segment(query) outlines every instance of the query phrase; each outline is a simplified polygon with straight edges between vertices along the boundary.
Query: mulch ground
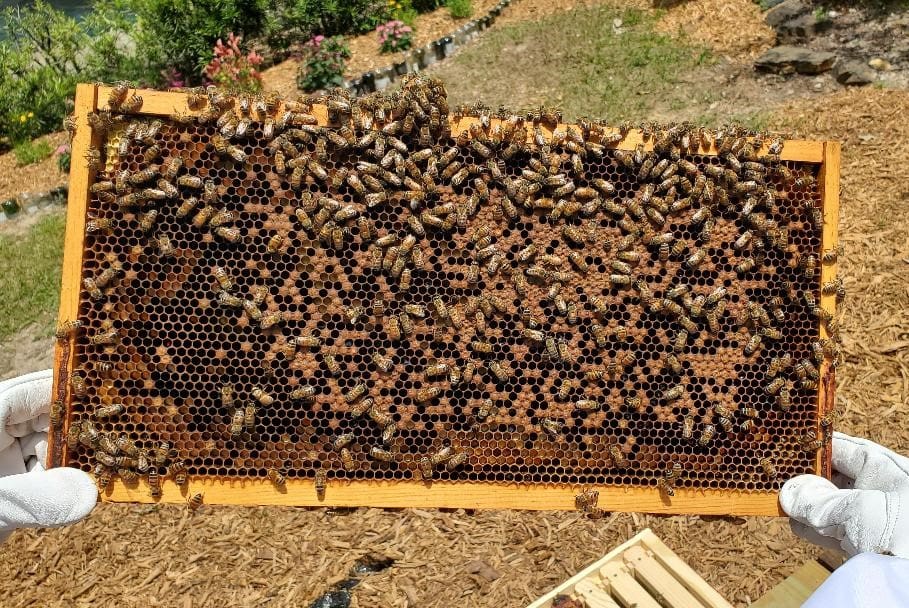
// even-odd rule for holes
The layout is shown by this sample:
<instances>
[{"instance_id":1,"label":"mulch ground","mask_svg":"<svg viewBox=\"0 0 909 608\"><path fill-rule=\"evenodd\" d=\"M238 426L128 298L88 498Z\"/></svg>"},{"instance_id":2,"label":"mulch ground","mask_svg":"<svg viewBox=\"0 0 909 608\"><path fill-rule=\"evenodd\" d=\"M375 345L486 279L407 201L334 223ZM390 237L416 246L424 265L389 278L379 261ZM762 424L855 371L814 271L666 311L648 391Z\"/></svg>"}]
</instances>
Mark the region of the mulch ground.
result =
<instances>
[{"instance_id":1,"label":"mulch ground","mask_svg":"<svg viewBox=\"0 0 909 608\"><path fill-rule=\"evenodd\" d=\"M0 201L15 197L24 192L30 192L47 191L68 182L68 175L60 171L57 164L57 157L52 154L49 158L34 164L22 167L18 166L14 153L0 154ZM55 133L39 139L47 139L53 149L68 141L66 133Z\"/></svg>"},{"instance_id":2,"label":"mulch ground","mask_svg":"<svg viewBox=\"0 0 909 608\"><path fill-rule=\"evenodd\" d=\"M694 0L674 6L667 10L657 23L657 30L673 35L683 36L689 40L707 47L717 54L738 57L755 57L774 45L775 35L772 29L763 22L764 15L757 3L747 0Z\"/></svg>"}]
</instances>

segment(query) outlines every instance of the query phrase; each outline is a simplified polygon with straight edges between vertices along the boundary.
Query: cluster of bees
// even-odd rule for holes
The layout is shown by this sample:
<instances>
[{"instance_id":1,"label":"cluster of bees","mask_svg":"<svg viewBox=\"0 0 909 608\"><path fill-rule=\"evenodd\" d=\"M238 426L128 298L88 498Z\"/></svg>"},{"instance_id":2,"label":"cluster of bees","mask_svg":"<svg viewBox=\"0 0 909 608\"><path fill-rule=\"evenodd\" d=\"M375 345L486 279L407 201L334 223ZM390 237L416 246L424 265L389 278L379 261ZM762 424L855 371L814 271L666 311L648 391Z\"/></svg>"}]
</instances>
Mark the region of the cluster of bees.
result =
<instances>
[{"instance_id":1,"label":"cluster of bees","mask_svg":"<svg viewBox=\"0 0 909 608\"><path fill-rule=\"evenodd\" d=\"M467 295L450 299L438 294L425 303L406 300L390 315L389 293L339 310L352 329L371 318L371 327L396 344L408 343L421 323L431 327L432 343L442 343L449 330L468 338L460 361L430 358L409 398L418 406L436 405L446 389L462 390L486 379L499 387L514 382L514 372L498 354L509 341L522 341L556 367L572 371L577 358L564 334L551 329L556 322L576 326L602 354L628 341L628 326L607 329L611 317L607 293L625 294L672 332L671 349L661 357L662 370L677 380L655 398L667 407L686 398L685 356L696 337L716 337L729 317L730 295L724 284L704 287L682 276L716 264L711 243L720 221L740 226L732 247L740 256L733 270L742 279L756 276L781 256L812 282L819 264L835 262L836 252L800 254L790 240L783 190L809 191L817 185L811 172L795 171L780 160L783 140L735 127L709 130L686 124L640 125L643 143L630 150L617 149L632 127L584 119L566 128L558 111L541 107L519 115L478 105L450 109L440 81L410 76L398 92L355 99L340 89L315 98L283 101L274 95L232 96L213 88L190 91L187 102L194 115L173 115L171 123L207 125L217 130L206 143L221 162L241 166L248 162L247 140L260 128L273 170L295 195L292 219L303 237L341 258L356 243L367 246L369 269L408 293L415 275L430 273L428 239L448 234L467 234ZM120 84L111 90L107 109L90 115L92 129L108 134L122 156L137 144L147 168L105 176L105 150L90 150L87 163L101 176L90 188L100 202L131 214L162 260L176 257L172 242L155 224L165 207L174 206L176 218L211 233L224 246L248 244L239 224L242 213L224 206L222 185L189 173L183 156L170 154L158 140L165 121L133 119L143 100ZM744 301L735 324L749 333L741 356L756 359L767 346L786 340L787 305L800 304L825 325L832 339L813 341L808 357L778 356L767 362L765 393L782 413L790 410L794 391L817 389L821 363L839 359L838 328L833 313L818 306L814 293L785 281L771 298ZM356 433L340 432L329 441L337 462L315 468L316 492L324 494L329 469L357 470L360 454L377 463L402 462L395 441L401 427L362 377L340 391L347 416L372 421L382 439L355 451ZM187 470L165 443L147 453L122 436L104 435L87 419L72 424L66 439L71 450L80 445L93 448L101 486L116 472L126 481L144 474L155 496L161 466L180 484ZM556 401L570 403L576 412L599 412L611 406L595 387L631 375L638 361L633 350L620 347L614 356L582 372L585 390L571 373L557 382ZM760 413L752 406L736 409L714 402L705 416L683 411L678 432L685 441L707 449L718 434L754 433ZM240 311L261 330L286 329L288 319L282 311L268 312L268 287L251 287L244 294L226 267L213 267L214 305ZM216 398L229 420L225 440L240 441L255 430L259 410L284 406L267 384L257 385L242 400L235 385L225 383ZM328 376L337 380L345 370L336 350L311 333L289 331L280 349L288 361L301 350L318 357ZM431 480L438 470L453 472L470 464L469 446L438 445L412 462L415 476ZM500 230L531 216L556 230L565 256L535 239L510 249ZM84 276L82 285L89 300L99 302L124 273L120 261L112 254L93 276ZM589 162L612 163L639 185L628 197L617 184L587 172ZM644 274L650 265L677 262L679 278L669 289L654 290ZM558 442L572 425L562 416L541 416L535 421L542 435ZM473 425L493 420L503 404L485 397L469 409ZM265 238L265 251L277 259L298 244L280 230ZM108 324L87 337L91 347L116 348L119 331ZM680 462L671 462L657 482L669 496L686 471ZM305 383L288 392L290 402L308 405L320 399L319 386ZM394 354L371 349L368 360L382 375L395 372ZM634 467L627 449L613 442L605 448L614 468ZM573 283L593 272L603 272L603 290L589 290L579 297ZM517 334L499 338L488 326L507 317L517 318ZM113 230L114 220L92 217L85 226L89 237ZM117 420L124 405L97 406L90 416L99 421ZM805 211L814 232L823 228L823 213L805 196ZM587 251L595 246L611 256L604 272L594 268ZM395 230L376 225L376 213L390 210L400 220ZM74 398L85 397L84 379L78 369L69 377ZM760 460L759 472L770 480L778 477L773 456ZM818 450L824 442L811 430L800 440L805 451ZM479 289L501 276L514 296ZM623 398L624 411L641 411L643 399L634 393ZM548 313L539 316L527 298L540 290ZM596 513L596 496L579 496L578 509ZM277 487L286 484L285 471L273 466L267 476ZM715 152L719 164L696 164L690 156ZM822 293L844 295L841 281L822 286ZM694 239L681 238L673 226L682 224L695 233ZM314 106L327 107L329 126L321 125ZM61 339L80 329L78 321L60 330ZM495 223L474 221L487 206ZM619 230L604 235L604 219Z\"/></svg>"}]
</instances>

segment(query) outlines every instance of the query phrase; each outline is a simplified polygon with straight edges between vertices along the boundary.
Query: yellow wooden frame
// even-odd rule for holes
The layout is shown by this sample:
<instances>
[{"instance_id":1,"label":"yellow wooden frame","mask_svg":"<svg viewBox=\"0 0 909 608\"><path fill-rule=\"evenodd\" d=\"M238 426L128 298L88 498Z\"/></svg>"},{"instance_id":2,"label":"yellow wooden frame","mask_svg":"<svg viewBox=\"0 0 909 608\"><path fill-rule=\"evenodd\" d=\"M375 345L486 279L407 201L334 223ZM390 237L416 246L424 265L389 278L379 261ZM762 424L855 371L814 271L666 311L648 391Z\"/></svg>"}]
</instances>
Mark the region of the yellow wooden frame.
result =
<instances>
[{"instance_id":1,"label":"yellow wooden frame","mask_svg":"<svg viewBox=\"0 0 909 608\"><path fill-rule=\"evenodd\" d=\"M331 481L323 500L317 499L313 480L290 479L280 492L265 480L235 480L195 476L182 491L168 480L164 485L161 502L180 502L192 493L204 492L206 503L313 506L504 508L540 510L574 510L574 499L580 488L576 486L480 482L421 482ZM88 124L88 114L107 108L108 87L80 83L77 88L75 111L76 132L72 147L73 161L71 171L63 265L59 323L79 318L79 298L87 204L91 175L83 159L90 146L98 143ZM674 497L668 498L654 486L599 486L599 506L607 510L728 515L781 515L776 492L694 489L678 488ZM819 178L823 204L824 224L821 249L825 252L834 249L837 243L840 147L838 142L791 140L785 143L781 159L820 165ZM186 93L136 90L144 99L140 115L151 116L194 115L200 113L188 107ZM72 369L72 342L59 340L55 351L54 392L68 404L68 376ZM114 502L153 502L144 481L130 487L115 479L101 499ZM834 407L834 369L826 362L821 367L822 381L819 391L818 420ZM64 462L66 426L55 429L49 436L48 466ZM816 472L830 476L830 444L818 453ZM616 147L630 150L643 141L640 131L631 131ZM836 274L836 263L821 266L821 282L832 280ZM322 124L329 124L325 106L315 106L312 112ZM821 297L820 304L829 311L836 305L833 295ZM451 129L459 133L476 119L464 118ZM821 326L821 336L826 338L826 329Z\"/></svg>"}]
</instances>

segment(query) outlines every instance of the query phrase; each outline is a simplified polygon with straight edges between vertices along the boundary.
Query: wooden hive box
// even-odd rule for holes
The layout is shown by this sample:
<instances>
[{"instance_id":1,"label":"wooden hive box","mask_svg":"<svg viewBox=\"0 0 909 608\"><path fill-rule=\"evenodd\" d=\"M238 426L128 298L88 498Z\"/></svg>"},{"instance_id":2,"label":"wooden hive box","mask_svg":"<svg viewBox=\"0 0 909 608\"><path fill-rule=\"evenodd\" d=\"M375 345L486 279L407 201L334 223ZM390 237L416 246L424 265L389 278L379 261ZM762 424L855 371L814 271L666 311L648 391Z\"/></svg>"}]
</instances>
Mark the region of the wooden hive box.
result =
<instances>
[{"instance_id":1,"label":"wooden hive box","mask_svg":"<svg viewBox=\"0 0 909 608\"><path fill-rule=\"evenodd\" d=\"M809 432L830 438L821 421L833 408L834 370L828 355L820 365L818 386L800 390L791 369L786 375L794 405L784 412L764 390L771 355L811 358L810 342L829 336L804 295L826 311L835 310L835 296L819 289L836 277L836 262L819 262L837 243L839 144L832 142L786 141L779 157L772 168L762 189L775 189L778 209L765 215L788 230L788 246L751 252L765 259L744 275L734 267L751 254L731 246L749 227L737 210L750 186L717 216L713 234L682 221L701 205L665 218L653 207L629 228L632 201L672 194L679 177L668 187L623 165L639 145L642 159L654 149L654 138L633 129L598 153L572 159L566 132L580 132L577 126L557 125L559 159L542 149L552 165L531 210L507 208L505 182L533 174L541 155L537 140L551 141L554 125L527 122L527 150L491 166L486 157L505 153L494 139L508 123L494 118L485 130L476 117L440 114L450 127L451 140L429 107L408 137L406 120L389 114L384 134L372 138L366 125L349 134L323 104L312 105L285 157L301 156L282 174L264 128L292 104L250 113L249 133L217 151L217 125L195 123L211 106L206 100L191 108L185 92L136 91L144 101L106 136L88 125L91 116L107 109L110 87L78 86L59 322L81 320L84 328L57 341L54 390L66 413L50 435L49 465L94 468L96 443L67 448L66 435L90 419L97 429L149 451L164 440L189 469L190 483L182 488L166 479L159 500L176 502L203 491L206 503L350 506L573 509L580 490L598 489L600 509L713 514L778 514L777 489L782 479L805 471L829 475L829 440L816 453L798 448ZM651 286L658 296L685 281L700 298L725 285L719 333L705 334L705 311L680 349L682 379L667 377L664 358L675 351L682 320L642 307L638 286L612 285L610 277ZM338 220L335 232L308 231L299 221L314 215L326 194L369 220L379 236L398 235L398 244L424 253L421 267L411 252L399 268L372 269L374 244L363 242L359 220ZM414 194L415 180L395 188L392 173L410 177L393 153L394 145L409 154L435 146L434 160L454 149L469 176L460 182L442 169L434 195ZM120 206L128 192L158 188L157 175L111 196L89 189L125 170L133 174L181 157L177 198ZM795 297L785 303L782 340L747 358L741 352L750 336L772 328L736 326L752 300L764 306L788 284ZM284 315L273 328L220 302L215 267L225 267L236 286L229 294L252 302L262 287L260 312ZM213 183L212 212L231 211L236 234L219 232L197 215L205 202L181 219L180 205L205 196L194 180ZM231 435L235 409L219 399L223 384L233 387L238 406L257 403L252 390L261 384L276 402L260 406L250 428ZM696 440L713 421L716 402L731 408L735 426L703 445L678 438L686 415L696 422ZM469 386L423 378L424 367L438 361L465 372L469 360L481 369ZM346 176L358 172L366 182L383 160L394 170L381 173L389 201L367 200ZM137 483L110 482L101 496L110 501L151 501L145 477ZM713 140L681 158L692 161L692 179L725 162ZM581 194L622 205L621 216L591 209L555 220L568 199L584 202ZM444 462L425 478L421 461L445 446L467 454L467 462L449 472ZM378 407L360 418L344 396L363 381ZM153 136L120 146L126 123L162 121ZM102 275L113 261L122 271L94 299L82 282ZM474 213L450 227L434 211L480 201ZM543 344L524 339L524 306L542 320ZM478 226L488 226L500 269L473 244ZM671 460L684 467L672 497L657 486ZM346 471L332 441L353 432L352 468ZM560 268L518 260L531 241ZM512 283L532 266L553 273L525 285L521 297ZM308 384L316 385L317 399L311 405L290 400L290 392ZM320 347L287 350L288 337L318 335ZM665 259L653 236L668 232L680 247ZM388 324L414 322L413 335L395 343ZM105 150L101 171L90 171L84 157L99 146ZM381 373L371 357L377 350L392 358L393 372ZM613 197L590 188L597 176L616 182ZM567 179L575 188L555 211L552 197ZM98 408L123 403L124 413L97 421ZM266 477L269 469L282 469L288 482L277 490ZM459 314L455 324L434 306L437 295ZM763 457L771 457L779 476L767 479L759 465ZM421 388L438 387L439 396L422 403L413 399ZM327 492L316 493L313 480L321 468L328 478ZM110 220L112 229L87 233L87 221ZM405 316L404 303L424 306L428 317ZM617 130L603 129L588 138L590 150ZM391 452L389 464L369 457L372 446ZM384 416L391 416L395 435L383 444ZM74 395L73 371L86 382L84 397ZM818 269L807 274L797 261L811 254ZM679 400L663 398L675 381L684 387ZM813 227L809 206L823 213L823 230ZM552 436L540 426L546 417L562 423ZM168 235L174 257L157 248L160 235ZM700 248L706 253L702 268L686 261ZM579 411L576 405L584 398L596 400L595 411ZM312 193L315 206L299 215L305 192ZM285 237L276 255L267 250L275 234ZM472 264L481 261L479 283L469 283ZM93 343L113 329L117 345ZM341 366L337 379L327 365L330 354ZM488 418L479 410L486 398L495 406ZM153 208L158 212L146 233L141 226ZM500 360L503 380L492 373L491 359ZM415 244L404 237L418 229L426 232ZM413 227L412 217L443 225ZM566 380L572 388L566 401L558 393ZM593 324L607 332L601 349ZM628 227L638 240L622 246ZM385 248L377 262L389 263L391 248ZM796 175L807 180L801 190L791 184ZM483 313L487 337L475 326ZM228 157L236 149L245 157L241 163ZM402 267L412 283L401 288ZM569 256L590 267L582 273ZM379 320L376 298L387 308ZM577 184L565 177L578 167Z\"/></svg>"},{"instance_id":2,"label":"wooden hive box","mask_svg":"<svg viewBox=\"0 0 909 608\"><path fill-rule=\"evenodd\" d=\"M730 604L699 575L670 549L648 528L639 533L551 591L534 601L526 608L551 608L558 597L566 597L583 602L589 608L618 608L622 606L635 606L639 608L732 608Z\"/></svg>"}]
</instances>

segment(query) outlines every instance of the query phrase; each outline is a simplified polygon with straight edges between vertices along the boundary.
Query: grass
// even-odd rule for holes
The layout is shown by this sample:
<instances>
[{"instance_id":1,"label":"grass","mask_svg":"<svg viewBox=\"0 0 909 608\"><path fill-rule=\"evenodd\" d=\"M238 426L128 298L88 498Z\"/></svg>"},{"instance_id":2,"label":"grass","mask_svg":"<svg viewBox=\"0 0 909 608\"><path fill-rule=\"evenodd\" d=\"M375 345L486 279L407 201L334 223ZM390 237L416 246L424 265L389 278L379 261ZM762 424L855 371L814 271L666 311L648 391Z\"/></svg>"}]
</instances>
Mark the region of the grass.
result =
<instances>
[{"instance_id":1,"label":"grass","mask_svg":"<svg viewBox=\"0 0 909 608\"><path fill-rule=\"evenodd\" d=\"M36 140L19 143L12 149L19 167L33 164L41 161L49 157L52 153L51 144L46 140Z\"/></svg>"},{"instance_id":2,"label":"grass","mask_svg":"<svg viewBox=\"0 0 909 608\"><path fill-rule=\"evenodd\" d=\"M0 235L0 262L3 266L0 276L0 340L5 340L23 327L36 322L49 336L52 332L59 301L59 295L65 218L62 213L55 213L39 220L26 234L17 236Z\"/></svg>"},{"instance_id":3,"label":"grass","mask_svg":"<svg viewBox=\"0 0 909 608\"><path fill-rule=\"evenodd\" d=\"M569 120L585 115L617 121L645 118L656 100L668 105L689 103L692 91L674 85L687 73L711 60L709 52L680 38L656 32L653 27L657 17L637 10L602 6L559 13L534 22L526 22L494 30L439 68L437 74L448 84L453 103L462 103L479 99L495 109L501 105L517 108L543 104L560 106Z\"/></svg>"},{"instance_id":4,"label":"grass","mask_svg":"<svg viewBox=\"0 0 909 608\"><path fill-rule=\"evenodd\" d=\"M451 17L458 19L471 17L473 9L471 0L447 0L445 4L449 11Z\"/></svg>"}]
</instances>

